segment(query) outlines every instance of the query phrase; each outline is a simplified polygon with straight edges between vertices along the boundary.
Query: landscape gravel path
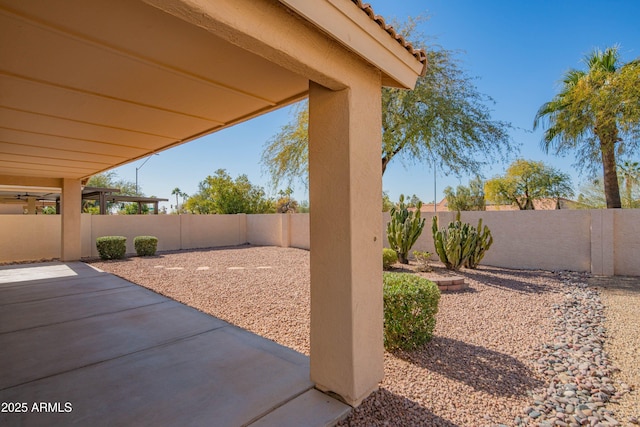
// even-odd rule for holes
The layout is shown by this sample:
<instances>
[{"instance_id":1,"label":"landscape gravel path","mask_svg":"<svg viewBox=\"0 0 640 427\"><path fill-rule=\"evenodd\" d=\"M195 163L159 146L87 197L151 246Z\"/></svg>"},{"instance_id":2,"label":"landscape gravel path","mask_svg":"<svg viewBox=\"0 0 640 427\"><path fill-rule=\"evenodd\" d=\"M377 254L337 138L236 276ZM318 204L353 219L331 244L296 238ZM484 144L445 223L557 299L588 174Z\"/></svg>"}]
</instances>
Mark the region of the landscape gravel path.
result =
<instances>
[{"instance_id":1,"label":"landscape gravel path","mask_svg":"<svg viewBox=\"0 0 640 427\"><path fill-rule=\"evenodd\" d=\"M442 293L434 339L423 348L412 352L385 353L385 377L378 391L365 400L341 425L348 426L450 426L550 425L540 419L555 416L557 407L545 413L546 398L551 396L549 370L541 367L549 357L548 350L559 336L574 340L563 326L579 322L583 314L580 293L584 291L584 276L544 271L513 270L491 267L481 267L477 270L461 270L470 288L462 292ZM309 355L309 251L291 248L242 246L238 247L161 253L154 257L133 257L120 261L94 261L93 265L304 353ZM559 321L566 304L578 308L572 320ZM597 323L590 338L597 342L606 331ZM597 307L583 309L603 322ZM595 290L587 299L599 304L598 294ZM573 361L563 360L565 368L570 369ZM606 416L615 415L615 409L607 408ZM601 426L616 425L603 418ZM610 378L614 393L619 392Z\"/></svg>"},{"instance_id":2,"label":"landscape gravel path","mask_svg":"<svg viewBox=\"0 0 640 427\"><path fill-rule=\"evenodd\" d=\"M621 422L626 425L640 425L640 277L595 277L588 280L589 285L600 292L605 308L606 326L608 334L605 347L615 366L621 370L614 374L613 378L628 386L632 391L623 395L617 404L608 406L615 408Z\"/></svg>"}]
</instances>

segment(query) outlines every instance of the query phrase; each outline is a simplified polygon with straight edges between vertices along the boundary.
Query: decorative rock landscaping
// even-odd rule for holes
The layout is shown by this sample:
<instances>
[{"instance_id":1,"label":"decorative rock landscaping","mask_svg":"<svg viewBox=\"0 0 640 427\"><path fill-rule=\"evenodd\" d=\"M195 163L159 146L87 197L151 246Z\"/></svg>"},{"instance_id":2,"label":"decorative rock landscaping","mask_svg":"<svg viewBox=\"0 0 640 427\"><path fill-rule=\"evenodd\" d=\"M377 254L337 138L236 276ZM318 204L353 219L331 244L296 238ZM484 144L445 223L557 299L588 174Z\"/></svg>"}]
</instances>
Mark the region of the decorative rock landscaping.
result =
<instances>
[{"instance_id":1,"label":"decorative rock landscaping","mask_svg":"<svg viewBox=\"0 0 640 427\"><path fill-rule=\"evenodd\" d=\"M606 336L604 325L603 307L598 292L587 288L586 280L577 273L559 273L567 289L563 303L553 306L554 325L554 343L544 345L535 355L534 368L546 378L547 387L532 394L532 404L524 408L522 416L515 417L514 424L518 426L532 425L547 426L616 426L621 425L612 410L605 408L608 402L614 403L631 390L627 384L614 384L610 376L616 371L603 349Z\"/></svg>"}]
</instances>

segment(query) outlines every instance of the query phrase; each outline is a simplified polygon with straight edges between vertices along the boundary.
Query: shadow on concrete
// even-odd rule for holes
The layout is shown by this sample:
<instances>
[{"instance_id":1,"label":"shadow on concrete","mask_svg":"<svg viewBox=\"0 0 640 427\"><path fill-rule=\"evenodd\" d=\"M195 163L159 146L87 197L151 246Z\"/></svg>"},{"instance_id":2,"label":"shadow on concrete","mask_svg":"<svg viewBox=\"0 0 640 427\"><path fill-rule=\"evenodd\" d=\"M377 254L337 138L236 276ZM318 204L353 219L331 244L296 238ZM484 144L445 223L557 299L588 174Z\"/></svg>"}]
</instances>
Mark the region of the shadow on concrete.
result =
<instances>
[{"instance_id":1,"label":"shadow on concrete","mask_svg":"<svg viewBox=\"0 0 640 427\"><path fill-rule=\"evenodd\" d=\"M0 425L66 426L71 425L111 426L140 425L168 426L185 425L210 425L234 427L241 425L279 426L294 419L312 420L317 425L325 425L347 414L349 407L315 390L309 378L309 359L302 354L107 273L101 272L83 263L45 263L0 268L0 367L0 402L26 402L28 411L0 412ZM43 412L31 409L37 402L46 402L48 409Z\"/></svg>"},{"instance_id":2,"label":"shadow on concrete","mask_svg":"<svg viewBox=\"0 0 640 427\"><path fill-rule=\"evenodd\" d=\"M528 391L545 385L535 378L533 372L521 362L512 356L453 339L436 336L421 349L412 351L402 351L393 353L398 357L411 363L465 384L473 388L493 395L508 396L526 396Z\"/></svg>"}]
</instances>

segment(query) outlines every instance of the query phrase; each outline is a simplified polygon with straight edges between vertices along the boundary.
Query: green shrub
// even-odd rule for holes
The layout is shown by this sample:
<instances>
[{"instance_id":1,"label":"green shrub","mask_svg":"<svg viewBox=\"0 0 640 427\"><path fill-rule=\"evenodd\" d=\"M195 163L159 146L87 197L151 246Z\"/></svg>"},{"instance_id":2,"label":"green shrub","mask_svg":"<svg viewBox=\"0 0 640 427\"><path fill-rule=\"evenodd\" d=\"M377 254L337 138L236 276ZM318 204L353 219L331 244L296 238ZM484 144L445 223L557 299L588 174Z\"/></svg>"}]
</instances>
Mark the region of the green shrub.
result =
<instances>
[{"instance_id":1,"label":"green shrub","mask_svg":"<svg viewBox=\"0 0 640 427\"><path fill-rule=\"evenodd\" d=\"M436 322L440 292L436 284L420 276L406 273L384 273L383 295L384 299L384 345L387 350L403 349L407 350L414 349L428 342L432 337Z\"/></svg>"},{"instance_id":2,"label":"green shrub","mask_svg":"<svg viewBox=\"0 0 640 427\"><path fill-rule=\"evenodd\" d=\"M398 261L398 257L396 252L392 249L387 248L383 248L383 269L385 270L389 270L393 264L397 262Z\"/></svg>"},{"instance_id":3,"label":"green shrub","mask_svg":"<svg viewBox=\"0 0 640 427\"><path fill-rule=\"evenodd\" d=\"M412 251L417 264L417 271L422 272L428 272L433 271L430 264L430 260L433 254L429 252L425 251Z\"/></svg>"},{"instance_id":4,"label":"green shrub","mask_svg":"<svg viewBox=\"0 0 640 427\"><path fill-rule=\"evenodd\" d=\"M115 259L120 259L124 258L126 251L126 237L120 236L105 236L96 238L96 245L100 258L104 260Z\"/></svg>"},{"instance_id":5,"label":"green shrub","mask_svg":"<svg viewBox=\"0 0 640 427\"><path fill-rule=\"evenodd\" d=\"M158 240L157 237L151 236L138 236L134 238L134 245L136 252L138 256L152 256L156 254Z\"/></svg>"}]
</instances>

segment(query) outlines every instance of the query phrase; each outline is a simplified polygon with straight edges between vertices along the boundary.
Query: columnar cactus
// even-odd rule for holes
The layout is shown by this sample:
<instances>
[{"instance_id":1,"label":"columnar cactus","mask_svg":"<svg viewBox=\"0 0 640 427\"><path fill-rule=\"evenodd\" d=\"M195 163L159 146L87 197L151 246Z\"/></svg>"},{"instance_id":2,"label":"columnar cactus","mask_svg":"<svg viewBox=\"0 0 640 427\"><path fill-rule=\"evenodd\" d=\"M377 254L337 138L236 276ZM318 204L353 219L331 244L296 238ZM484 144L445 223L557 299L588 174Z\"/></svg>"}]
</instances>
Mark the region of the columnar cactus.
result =
<instances>
[{"instance_id":1,"label":"columnar cactus","mask_svg":"<svg viewBox=\"0 0 640 427\"><path fill-rule=\"evenodd\" d=\"M445 265L447 269L455 270L459 270L463 265L468 268L475 269L483 257L485 253L494 242L489 229L486 225L482 229L482 219L479 220L477 229L469 224L460 222L460 214L458 213L456 221L450 222L447 228L439 230L438 219L435 215L432 222L432 233L436 252L441 260Z\"/></svg>"},{"instance_id":2,"label":"columnar cactus","mask_svg":"<svg viewBox=\"0 0 640 427\"><path fill-rule=\"evenodd\" d=\"M425 219L422 219L420 213L421 203L418 203L415 211L409 211L404 202L404 196L401 195L398 204L390 209L391 220L387 225L387 237L391 248L397 252L399 263L408 264L408 253L419 237L424 227Z\"/></svg>"},{"instance_id":3,"label":"columnar cactus","mask_svg":"<svg viewBox=\"0 0 640 427\"><path fill-rule=\"evenodd\" d=\"M489 249L493 242L493 238L489 229L486 225L482 229L482 219L479 219L476 233L477 237L475 240L475 244L470 254L465 263L465 268L475 269L478 265L484 256L485 252Z\"/></svg>"},{"instance_id":4,"label":"columnar cactus","mask_svg":"<svg viewBox=\"0 0 640 427\"><path fill-rule=\"evenodd\" d=\"M432 223L432 233L436 252L447 269L458 270L463 266L471 254L475 247L478 236L475 228L466 223L463 223L459 220L449 223L448 227L441 230L438 227L438 218L434 215Z\"/></svg>"}]
</instances>

